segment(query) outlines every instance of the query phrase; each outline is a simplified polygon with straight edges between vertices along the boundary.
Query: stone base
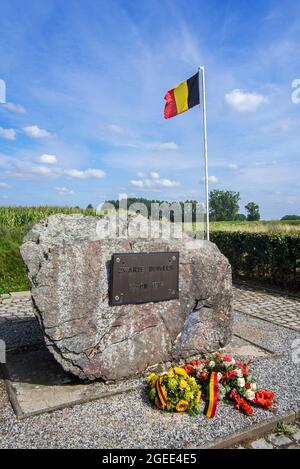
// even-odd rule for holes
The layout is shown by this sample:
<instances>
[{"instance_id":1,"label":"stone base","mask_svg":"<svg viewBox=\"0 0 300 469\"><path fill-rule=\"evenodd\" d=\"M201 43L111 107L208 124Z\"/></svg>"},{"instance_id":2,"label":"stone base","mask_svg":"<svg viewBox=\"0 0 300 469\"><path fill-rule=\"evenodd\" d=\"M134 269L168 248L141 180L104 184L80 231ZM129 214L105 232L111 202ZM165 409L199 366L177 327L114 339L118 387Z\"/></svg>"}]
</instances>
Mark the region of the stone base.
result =
<instances>
[{"instance_id":1,"label":"stone base","mask_svg":"<svg viewBox=\"0 0 300 469\"><path fill-rule=\"evenodd\" d=\"M66 373L45 347L25 352L9 352L5 366L7 387L10 400L16 415L20 419L84 403L144 387L144 378L127 379L117 384L106 384L102 382L84 383L70 374ZM238 357L254 356L259 357L271 357L275 355L274 351L266 349L252 343L252 335L244 338L235 336L230 344L223 351Z\"/></svg>"},{"instance_id":2,"label":"stone base","mask_svg":"<svg viewBox=\"0 0 300 469\"><path fill-rule=\"evenodd\" d=\"M72 375L65 372L62 368L56 361L46 347L35 350L24 352L13 352L8 354L5 369L6 382L9 399L16 414L19 419L88 402L135 389L143 385L143 379L132 379L116 384L112 384L108 385L103 382L84 383Z\"/></svg>"}]
</instances>

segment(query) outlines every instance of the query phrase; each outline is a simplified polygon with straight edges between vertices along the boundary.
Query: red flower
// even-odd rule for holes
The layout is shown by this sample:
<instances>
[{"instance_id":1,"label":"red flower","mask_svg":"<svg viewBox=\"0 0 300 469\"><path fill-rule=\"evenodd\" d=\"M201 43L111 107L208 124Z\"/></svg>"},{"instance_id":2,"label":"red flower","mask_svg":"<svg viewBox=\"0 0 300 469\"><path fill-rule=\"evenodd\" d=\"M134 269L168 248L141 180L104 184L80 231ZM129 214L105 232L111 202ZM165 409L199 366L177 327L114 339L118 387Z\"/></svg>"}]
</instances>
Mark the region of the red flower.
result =
<instances>
[{"instance_id":1,"label":"red flower","mask_svg":"<svg viewBox=\"0 0 300 469\"><path fill-rule=\"evenodd\" d=\"M256 397L252 402L257 405L259 405L265 407L271 407L272 405L272 401L268 399L265 399L260 397Z\"/></svg>"},{"instance_id":2,"label":"red flower","mask_svg":"<svg viewBox=\"0 0 300 469\"><path fill-rule=\"evenodd\" d=\"M185 364L187 365L183 365L182 367L188 374L192 374L194 371L194 367L191 365Z\"/></svg>"},{"instance_id":3,"label":"red flower","mask_svg":"<svg viewBox=\"0 0 300 469\"><path fill-rule=\"evenodd\" d=\"M250 383L246 383L245 386L246 389L251 389L251 384Z\"/></svg>"},{"instance_id":4,"label":"red flower","mask_svg":"<svg viewBox=\"0 0 300 469\"><path fill-rule=\"evenodd\" d=\"M255 393L255 398L253 401L253 403L267 408L272 407L273 403L274 395L274 393L269 391L262 390L260 391Z\"/></svg>"},{"instance_id":5,"label":"red flower","mask_svg":"<svg viewBox=\"0 0 300 469\"><path fill-rule=\"evenodd\" d=\"M244 367L242 367L241 370L244 376L247 376L248 374L248 370Z\"/></svg>"},{"instance_id":6,"label":"red flower","mask_svg":"<svg viewBox=\"0 0 300 469\"><path fill-rule=\"evenodd\" d=\"M270 399L274 399L275 395L273 392L264 390L262 390L257 393L258 394L265 398Z\"/></svg>"},{"instance_id":7,"label":"red flower","mask_svg":"<svg viewBox=\"0 0 300 469\"><path fill-rule=\"evenodd\" d=\"M241 410L247 414L247 415L251 415L253 414L253 410L246 400L241 397L236 391L232 391L230 395L230 398L236 402L235 409L240 410Z\"/></svg>"},{"instance_id":8,"label":"red flower","mask_svg":"<svg viewBox=\"0 0 300 469\"><path fill-rule=\"evenodd\" d=\"M201 379L204 381L208 378L209 374L209 373L204 371L200 373Z\"/></svg>"},{"instance_id":9,"label":"red flower","mask_svg":"<svg viewBox=\"0 0 300 469\"><path fill-rule=\"evenodd\" d=\"M228 372L227 373L227 377L231 379L239 376L238 375L238 374L236 370L232 370Z\"/></svg>"},{"instance_id":10,"label":"red flower","mask_svg":"<svg viewBox=\"0 0 300 469\"><path fill-rule=\"evenodd\" d=\"M228 355L224 355L223 357L223 361L228 362L232 362L232 357Z\"/></svg>"}]
</instances>

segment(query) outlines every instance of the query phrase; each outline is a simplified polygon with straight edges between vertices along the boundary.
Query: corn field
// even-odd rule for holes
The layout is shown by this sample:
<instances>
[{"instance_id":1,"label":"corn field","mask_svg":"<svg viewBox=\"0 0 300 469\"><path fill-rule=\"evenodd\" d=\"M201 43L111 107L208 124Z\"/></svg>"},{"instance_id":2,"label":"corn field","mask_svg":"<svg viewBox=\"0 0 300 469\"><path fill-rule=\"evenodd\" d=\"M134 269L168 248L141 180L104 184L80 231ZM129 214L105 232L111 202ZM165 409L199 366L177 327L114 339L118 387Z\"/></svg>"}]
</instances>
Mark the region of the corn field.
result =
<instances>
[{"instance_id":1,"label":"corn field","mask_svg":"<svg viewBox=\"0 0 300 469\"><path fill-rule=\"evenodd\" d=\"M0 225L4 225L12 227L18 227L33 223L38 221L51 215L60 213L67 214L75 214L77 213L87 215L95 215L96 211L93 209L85 209L65 207L53 206L38 206L34 207L14 206L7 206L5 207L0 207Z\"/></svg>"},{"instance_id":2,"label":"corn field","mask_svg":"<svg viewBox=\"0 0 300 469\"><path fill-rule=\"evenodd\" d=\"M85 209L68 207L54 206L4 206L0 207L0 225L3 225L11 227L19 227L32 224L51 215L60 213L67 214L75 214L77 213L85 215L94 216L96 215L96 209ZM263 233L273 233L300 234L300 220L294 221L260 221L256 222L240 221L216 222L211 222L210 226L212 231L225 231L234 232L238 231L242 232ZM185 228L188 230L193 229L197 228L191 224L186 224Z\"/></svg>"}]
</instances>

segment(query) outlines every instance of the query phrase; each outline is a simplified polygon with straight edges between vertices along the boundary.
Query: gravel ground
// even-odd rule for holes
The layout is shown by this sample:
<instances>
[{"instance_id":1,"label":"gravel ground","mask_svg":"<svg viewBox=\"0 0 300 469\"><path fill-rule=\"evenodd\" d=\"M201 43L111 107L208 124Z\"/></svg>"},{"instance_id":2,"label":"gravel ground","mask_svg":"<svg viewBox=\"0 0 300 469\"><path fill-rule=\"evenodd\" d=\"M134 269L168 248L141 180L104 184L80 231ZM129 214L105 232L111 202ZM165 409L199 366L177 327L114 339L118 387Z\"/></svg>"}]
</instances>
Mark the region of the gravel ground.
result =
<instances>
[{"instance_id":1,"label":"gravel ground","mask_svg":"<svg viewBox=\"0 0 300 469\"><path fill-rule=\"evenodd\" d=\"M212 442L217 438L229 436L235 432L248 429L253 425L273 418L273 414L260 409L255 409L255 417L247 417L232 408L232 406L219 404L216 417L210 420L202 415L191 417L187 415L162 413L150 405L144 391L139 390L71 408L18 421L15 416L8 401L4 383L0 379L0 448L171 448L191 448L200 447ZM235 319L239 324L246 323L253 326L264 327L277 334L266 334L265 346L283 354L281 358L256 358L253 369L257 378L258 386L275 391L277 398L277 416L298 409L300 405L299 387L300 383L300 363L296 364L292 363L292 352L295 339L300 339L300 333L242 314L236 314Z\"/></svg>"}]
</instances>

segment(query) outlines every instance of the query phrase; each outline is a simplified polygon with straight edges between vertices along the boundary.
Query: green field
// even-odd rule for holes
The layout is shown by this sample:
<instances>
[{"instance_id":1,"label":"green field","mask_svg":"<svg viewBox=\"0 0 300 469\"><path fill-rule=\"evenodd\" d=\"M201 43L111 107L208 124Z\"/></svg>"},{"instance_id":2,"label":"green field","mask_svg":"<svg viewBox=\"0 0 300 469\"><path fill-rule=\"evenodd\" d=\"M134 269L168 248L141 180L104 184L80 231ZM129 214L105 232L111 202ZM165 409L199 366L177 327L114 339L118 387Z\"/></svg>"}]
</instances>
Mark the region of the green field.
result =
<instances>
[{"instance_id":1,"label":"green field","mask_svg":"<svg viewBox=\"0 0 300 469\"><path fill-rule=\"evenodd\" d=\"M55 214L59 213L68 214L73 214L80 213L86 215L95 215L97 211L92 210L76 208L53 206L40 206L36 207L16 206L8 206L4 207L0 207L0 225L3 225L13 227L18 227L31 224L49 216Z\"/></svg>"},{"instance_id":2,"label":"green field","mask_svg":"<svg viewBox=\"0 0 300 469\"><path fill-rule=\"evenodd\" d=\"M238 231L258 233L300 233L300 220L286 221L282 221L273 220L269 221L237 221L217 222L213 222L209 225L212 231Z\"/></svg>"},{"instance_id":3,"label":"green field","mask_svg":"<svg viewBox=\"0 0 300 469\"><path fill-rule=\"evenodd\" d=\"M95 210L85 210L76 208L60 207L0 207L0 293L27 290L29 286L24 265L19 252L19 248L23 237L34 223L52 214L61 213L69 214L74 213L81 213L85 215L95 215ZM294 221L285 221L235 222L212 222L210 225L212 231L235 231L259 233L269 233L300 234L300 220Z\"/></svg>"}]
</instances>

